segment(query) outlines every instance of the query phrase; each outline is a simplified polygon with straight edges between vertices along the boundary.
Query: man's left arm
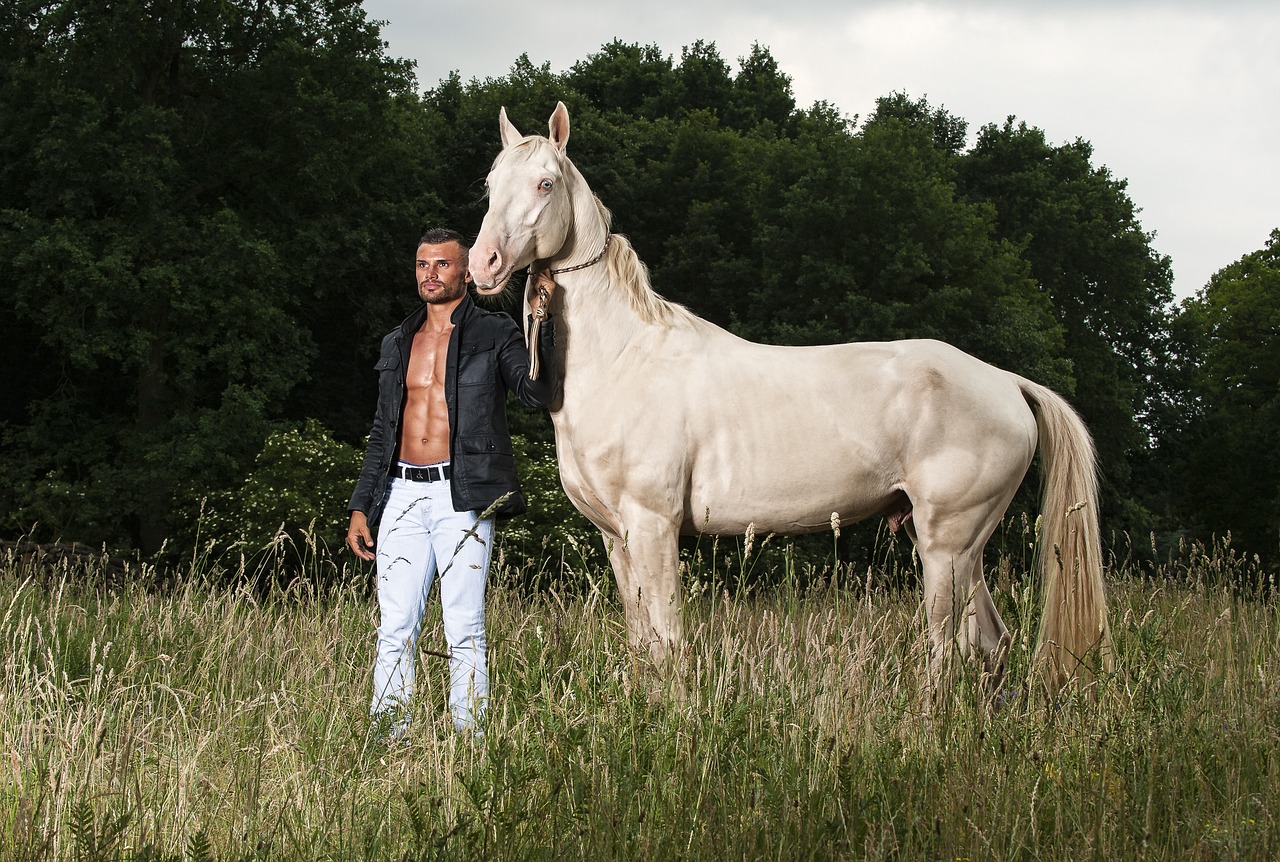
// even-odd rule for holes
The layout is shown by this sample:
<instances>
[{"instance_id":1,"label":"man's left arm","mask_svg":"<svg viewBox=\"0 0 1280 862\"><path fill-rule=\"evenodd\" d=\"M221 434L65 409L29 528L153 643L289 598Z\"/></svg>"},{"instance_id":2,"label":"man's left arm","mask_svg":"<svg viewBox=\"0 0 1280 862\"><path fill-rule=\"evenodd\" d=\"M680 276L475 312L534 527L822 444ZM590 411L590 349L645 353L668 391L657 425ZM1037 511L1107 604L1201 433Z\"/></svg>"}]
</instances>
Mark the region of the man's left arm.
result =
<instances>
[{"instance_id":1,"label":"man's left arm","mask_svg":"<svg viewBox=\"0 0 1280 862\"><path fill-rule=\"evenodd\" d=\"M559 395L560 383L560 372L555 359L555 327L553 318L548 316L539 323L540 329L538 343L540 369L538 379L532 381L529 377L530 360L527 346L518 326L509 317L500 338L498 361L500 374L506 387L517 395L520 401L530 407L549 408Z\"/></svg>"}]
</instances>

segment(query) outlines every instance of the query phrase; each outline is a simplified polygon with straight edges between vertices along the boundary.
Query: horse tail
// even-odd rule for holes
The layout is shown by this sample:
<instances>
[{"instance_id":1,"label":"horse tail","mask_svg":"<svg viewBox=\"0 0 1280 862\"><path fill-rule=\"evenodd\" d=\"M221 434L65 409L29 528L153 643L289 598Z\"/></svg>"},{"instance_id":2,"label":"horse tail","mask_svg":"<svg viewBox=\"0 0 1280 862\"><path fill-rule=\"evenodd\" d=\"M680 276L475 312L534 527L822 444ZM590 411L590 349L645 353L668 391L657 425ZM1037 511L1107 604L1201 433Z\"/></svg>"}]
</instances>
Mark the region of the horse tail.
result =
<instances>
[{"instance_id":1,"label":"horse tail","mask_svg":"<svg viewBox=\"0 0 1280 862\"><path fill-rule=\"evenodd\" d=\"M1094 677L1094 670L1112 671L1114 664L1103 577L1098 510L1098 482L1096 456L1092 438L1080 417L1061 396L1044 386L1020 378L1019 386L1036 413L1042 464L1042 500L1040 557L1042 581L1043 616L1036 651L1036 663L1050 692L1055 693L1074 678L1086 683Z\"/></svg>"}]
</instances>

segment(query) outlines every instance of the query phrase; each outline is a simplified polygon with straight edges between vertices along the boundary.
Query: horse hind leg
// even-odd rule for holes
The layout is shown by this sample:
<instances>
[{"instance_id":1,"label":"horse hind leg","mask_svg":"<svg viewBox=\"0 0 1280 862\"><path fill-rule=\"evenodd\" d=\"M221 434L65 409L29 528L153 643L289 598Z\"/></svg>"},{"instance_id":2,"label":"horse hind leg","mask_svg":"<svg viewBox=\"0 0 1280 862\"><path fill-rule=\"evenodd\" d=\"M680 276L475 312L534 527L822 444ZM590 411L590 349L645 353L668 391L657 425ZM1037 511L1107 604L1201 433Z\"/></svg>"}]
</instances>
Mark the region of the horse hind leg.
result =
<instances>
[{"instance_id":1,"label":"horse hind leg","mask_svg":"<svg viewBox=\"0 0 1280 862\"><path fill-rule=\"evenodd\" d=\"M1011 641L1009 632L994 603L982 570L982 554L980 550L971 582L973 590L967 613L968 642L972 653L981 658L983 665L983 688L990 697L996 695L1002 687Z\"/></svg>"},{"instance_id":2,"label":"horse hind leg","mask_svg":"<svg viewBox=\"0 0 1280 862\"><path fill-rule=\"evenodd\" d=\"M954 523L951 530L936 530L928 517L922 519L917 512L913 534L924 572L924 603L930 641L930 687L935 689L944 676L954 653L982 663L984 688L988 696L998 691L1002 683L1010 639L1007 628L995 606L983 575L982 556L986 541L994 527L994 520L986 519L972 531L958 530ZM948 534L969 534L967 540L947 541Z\"/></svg>"}]
</instances>

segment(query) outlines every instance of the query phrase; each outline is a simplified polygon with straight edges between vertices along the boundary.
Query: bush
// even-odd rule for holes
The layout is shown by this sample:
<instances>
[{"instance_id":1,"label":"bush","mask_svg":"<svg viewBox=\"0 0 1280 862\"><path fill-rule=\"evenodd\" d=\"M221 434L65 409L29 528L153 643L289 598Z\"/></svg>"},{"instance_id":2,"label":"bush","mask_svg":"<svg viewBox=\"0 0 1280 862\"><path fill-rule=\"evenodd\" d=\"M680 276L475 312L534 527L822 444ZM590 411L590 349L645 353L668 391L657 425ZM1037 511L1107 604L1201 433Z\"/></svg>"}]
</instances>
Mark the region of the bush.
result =
<instances>
[{"instance_id":1,"label":"bush","mask_svg":"<svg viewBox=\"0 0 1280 862\"><path fill-rule=\"evenodd\" d=\"M252 469L237 491L215 493L208 501L201 527L219 547L237 547L253 555L286 539L303 548L311 539L335 549L342 547L348 523L347 503L361 466L363 454L359 449L336 441L329 430L316 421L308 419L301 430L293 429L275 432L267 437Z\"/></svg>"}]
</instances>

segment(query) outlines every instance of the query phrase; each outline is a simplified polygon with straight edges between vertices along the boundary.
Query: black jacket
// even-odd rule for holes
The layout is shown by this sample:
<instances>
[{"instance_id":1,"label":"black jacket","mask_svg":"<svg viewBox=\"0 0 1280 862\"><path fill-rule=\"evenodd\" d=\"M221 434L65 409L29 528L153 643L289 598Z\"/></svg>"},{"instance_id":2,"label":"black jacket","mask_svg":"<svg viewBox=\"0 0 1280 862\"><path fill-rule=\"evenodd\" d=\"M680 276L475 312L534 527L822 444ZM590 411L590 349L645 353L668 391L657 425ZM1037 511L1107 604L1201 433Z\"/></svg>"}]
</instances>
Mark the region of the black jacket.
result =
<instances>
[{"instance_id":1,"label":"black jacket","mask_svg":"<svg viewBox=\"0 0 1280 862\"><path fill-rule=\"evenodd\" d=\"M506 390L512 390L522 402L533 407L549 407L558 393L559 377L553 363L554 329L551 319L543 322L540 337L540 380L530 381L528 352L520 330L508 315L479 308L467 293L450 318L455 326L450 338L446 363L445 394L450 430L451 487L455 511L484 510L505 494L512 494L495 513L502 518L524 513L527 506L519 485L505 412ZM380 520L397 457L409 355L414 336L427 317L425 304L382 340L378 364L378 401L365 459L347 510L364 512L371 528Z\"/></svg>"}]
</instances>

